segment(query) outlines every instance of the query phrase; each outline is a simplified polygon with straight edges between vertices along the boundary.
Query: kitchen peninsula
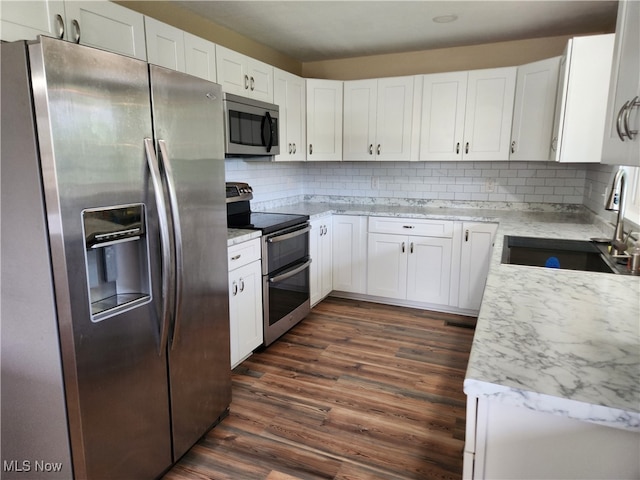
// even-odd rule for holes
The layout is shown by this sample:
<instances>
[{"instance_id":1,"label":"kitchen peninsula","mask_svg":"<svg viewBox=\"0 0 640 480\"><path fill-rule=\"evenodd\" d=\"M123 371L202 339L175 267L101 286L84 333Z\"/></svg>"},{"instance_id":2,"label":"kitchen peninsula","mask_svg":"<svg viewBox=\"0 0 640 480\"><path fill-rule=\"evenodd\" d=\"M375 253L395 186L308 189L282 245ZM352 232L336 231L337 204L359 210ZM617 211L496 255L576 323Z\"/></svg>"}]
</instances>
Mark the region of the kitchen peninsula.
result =
<instances>
[{"instance_id":1,"label":"kitchen peninsula","mask_svg":"<svg viewBox=\"0 0 640 480\"><path fill-rule=\"evenodd\" d=\"M629 466L628 449L637 453L640 440L640 277L501 264L503 235L515 235L586 240L611 234L589 211L561 207L557 212L550 206L521 211L502 209L496 204L475 209L471 203L459 208L434 203L397 205L382 205L379 200L339 198L339 202L325 203L310 201L278 207L279 212L308 214L312 220L329 215L382 216L477 222L499 223L464 386L468 398L467 443L465 454L465 477L472 478L475 457L476 476L488 476L488 472L478 473L480 468L490 467L491 457L483 464L481 448L487 448L487 419L475 416L486 413L483 402L499 406L498 410L508 412L515 408L516 419L533 414L538 425L573 425L586 426L586 436L594 428L599 428L619 439L600 444L597 451L582 452L583 456L591 456L606 468L607 446L625 445L627 450L618 448L614 457L618 468L626 461L631 476L637 476L640 468L635 453ZM516 431L525 432L532 424L514 425ZM520 468L529 468L530 464L515 456ZM572 447L572 439L560 436L567 449ZM558 472L563 459L549 465ZM518 439L510 439L511 446L517 450ZM565 462L571 463L573 458L567 456ZM514 455L514 449L505 455Z\"/></svg>"}]
</instances>

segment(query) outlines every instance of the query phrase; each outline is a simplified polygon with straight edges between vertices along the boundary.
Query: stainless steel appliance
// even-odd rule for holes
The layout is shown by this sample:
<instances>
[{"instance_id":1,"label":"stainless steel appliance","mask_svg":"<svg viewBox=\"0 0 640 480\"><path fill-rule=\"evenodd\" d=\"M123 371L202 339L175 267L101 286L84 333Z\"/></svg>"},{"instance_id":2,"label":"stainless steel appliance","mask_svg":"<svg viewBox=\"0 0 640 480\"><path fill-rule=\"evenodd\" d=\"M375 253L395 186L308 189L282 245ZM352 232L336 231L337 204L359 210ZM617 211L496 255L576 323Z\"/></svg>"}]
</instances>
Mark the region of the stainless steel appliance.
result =
<instances>
[{"instance_id":1,"label":"stainless steel appliance","mask_svg":"<svg viewBox=\"0 0 640 480\"><path fill-rule=\"evenodd\" d=\"M225 152L226 156L271 156L279 154L279 109L278 105L263 102L236 95L224 93Z\"/></svg>"},{"instance_id":2,"label":"stainless steel appliance","mask_svg":"<svg viewBox=\"0 0 640 480\"><path fill-rule=\"evenodd\" d=\"M310 228L308 215L256 212L250 210L250 201L252 197L252 189L248 184L239 182L227 182L227 210L229 227L260 230L262 234L263 313L264 331L264 346L270 344L307 316L310 310L310 290L309 267L311 263L309 252L309 234Z\"/></svg>"},{"instance_id":3,"label":"stainless steel appliance","mask_svg":"<svg viewBox=\"0 0 640 480\"><path fill-rule=\"evenodd\" d=\"M224 151L221 86L130 58L44 37L34 43L1 44L2 158L1 215L2 293L2 448L3 478L38 478L155 478L165 471L226 414L231 399L224 182Z\"/></svg>"}]
</instances>

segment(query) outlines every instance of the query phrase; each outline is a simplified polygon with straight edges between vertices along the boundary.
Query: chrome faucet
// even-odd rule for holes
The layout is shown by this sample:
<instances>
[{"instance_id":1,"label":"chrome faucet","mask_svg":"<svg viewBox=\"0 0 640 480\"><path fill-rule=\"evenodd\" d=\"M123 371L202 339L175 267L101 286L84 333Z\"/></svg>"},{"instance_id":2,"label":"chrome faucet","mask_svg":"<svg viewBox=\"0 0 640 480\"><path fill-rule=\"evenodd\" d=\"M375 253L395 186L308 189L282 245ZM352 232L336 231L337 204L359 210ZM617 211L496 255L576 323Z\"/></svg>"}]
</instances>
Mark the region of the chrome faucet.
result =
<instances>
[{"instance_id":1,"label":"chrome faucet","mask_svg":"<svg viewBox=\"0 0 640 480\"><path fill-rule=\"evenodd\" d=\"M618 211L614 235L611 244L611 255L620 255L624 253L627 248L626 242L624 238L624 215L626 184L626 172L621 166L615 175L612 186L611 191L605 204L605 209L609 211Z\"/></svg>"}]
</instances>

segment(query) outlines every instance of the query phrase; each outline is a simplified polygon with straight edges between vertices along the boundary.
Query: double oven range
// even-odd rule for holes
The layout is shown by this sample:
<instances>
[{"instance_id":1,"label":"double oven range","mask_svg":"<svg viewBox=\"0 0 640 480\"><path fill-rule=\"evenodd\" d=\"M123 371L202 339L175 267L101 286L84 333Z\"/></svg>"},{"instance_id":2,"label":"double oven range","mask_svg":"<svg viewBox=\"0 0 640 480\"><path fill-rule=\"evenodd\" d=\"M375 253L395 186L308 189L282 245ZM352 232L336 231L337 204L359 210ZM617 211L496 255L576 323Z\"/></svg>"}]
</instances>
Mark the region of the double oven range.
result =
<instances>
[{"instance_id":1,"label":"double oven range","mask_svg":"<svg viewBox=\"0 0 640 480\"><path fill-rule=\"evenodd\" d=\"M309 268L311 261L309 254L309 217L305 215L256 212L251 212L250 201L253 197L251 188L247 183L233 182L226 183L227 210L227 225L231 228L258 230L262 231L262 266L264 345L269 345L304 318L310 312L310 291Z\"/></svg>"}]
</instances>

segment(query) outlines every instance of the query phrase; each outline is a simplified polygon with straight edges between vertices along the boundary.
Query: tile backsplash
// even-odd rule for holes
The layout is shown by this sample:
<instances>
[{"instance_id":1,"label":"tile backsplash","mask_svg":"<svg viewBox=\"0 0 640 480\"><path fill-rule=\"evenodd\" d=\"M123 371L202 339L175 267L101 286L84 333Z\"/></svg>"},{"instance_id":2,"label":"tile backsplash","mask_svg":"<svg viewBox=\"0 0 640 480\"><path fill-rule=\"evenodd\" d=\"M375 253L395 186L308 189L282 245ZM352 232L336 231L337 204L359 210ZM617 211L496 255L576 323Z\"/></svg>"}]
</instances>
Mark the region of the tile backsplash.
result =
<instances>
[{"instance_id":1,"label":"tile backsplash","mask_svg":"<svg viewBox=\"0 0 640 480\"><path fill-rule=\"evenodd\" d=\"M343 162L292 163L253 162L240 159L226 159L226 180L231 181L244 181L253 186L255 203L282 201L292 197L297 200L301 195L312 196L338 196L369 197L393 199L528 203L586 205L593 210L604 187L609 167L595 168L587 164L561 164L550 162ZM591 191L587 192L589 182Z\"/></svg>"}]
</instances>

